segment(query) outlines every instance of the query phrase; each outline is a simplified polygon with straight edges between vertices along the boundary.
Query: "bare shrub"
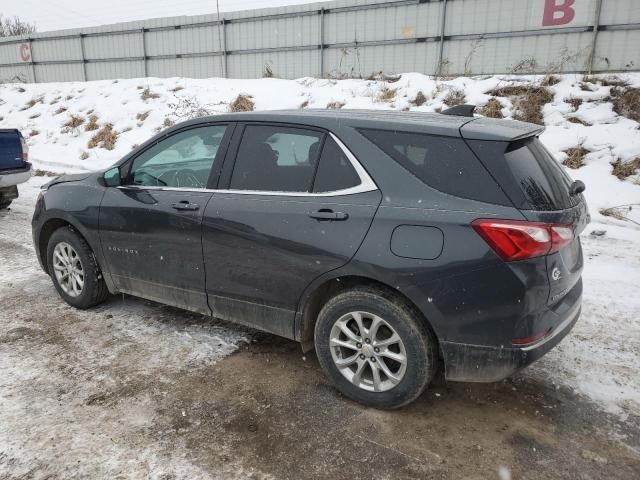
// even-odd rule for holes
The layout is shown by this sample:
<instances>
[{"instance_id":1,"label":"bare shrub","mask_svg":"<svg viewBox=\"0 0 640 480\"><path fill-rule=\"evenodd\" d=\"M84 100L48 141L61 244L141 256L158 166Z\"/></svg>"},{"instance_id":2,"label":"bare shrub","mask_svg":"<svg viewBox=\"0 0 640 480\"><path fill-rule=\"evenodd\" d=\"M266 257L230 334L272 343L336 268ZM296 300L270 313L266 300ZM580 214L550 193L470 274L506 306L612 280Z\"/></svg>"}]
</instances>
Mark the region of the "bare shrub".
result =
<instances>
[{"instance_id":1,"label":"bare shrub","mask_svg":"<svg viewBox=\"0 0 640 480\"><path fill-rule=\"evenodd\" d=\"M332 101L334 102L329 102L326 107L328 109L341 109L345 104L344 102L336 101Z\"/></svg>"},{"instance_id":2,"label":"bare shrub","mask_svg":"<svg viewBox=\"0 0 640 480\"><path fill-rule=\"evenodd\" d=\"M492 118L496 118L500 119L505 117L502 112L502 105L498 99L493 96L483 107L478 110L480 114L486 117Z\"/></svg>"},{"instance_id":3,"label":"bare shrub","mask_svg":"<svg viewBox=\"0 0 640 480\"><path fill-rule=\"evenodd\" d=\"M66 109L68 108L61 106L60 106L55 112L56 115L63 113L68 110Z\"/></svg>"},{"instance_id":4,"label":"bare shrub","mask_svg":"<svg viewBox=\"0 0 640 480\"><path fill-rule=\"evenodd\" d=\"M397 90L396 89L392 89L388 87L384 87L379 93L378 97L379 101L384 102L389 102L393 101L396 95Z\"/></svg>"},{"instance_id":5,"label":"bare shrub","mask_svg":"<svg viewBox=\"0 0 640 480\"><path fill-rule=\"evenodd\" d=\"M611 95L613 103L613 108L615 112L630 119L640 122L640 88L630 88L613 87L611 90Z\"/></svg>"},{"instance_id":6,"label":"bare shrub","mask_svg":"<svg viewBox=\"0 0 640 480\"><path fill-rule=\"evenodd\" d=\"M267 63L264 64L263 75L264 78L273 78L275 75L273 71L272 66L271 64L267 62Z\"/></svg>"},{"instance_id":7,"label":"bare shrub","mask_svg":"<svg viewBox=\"0 0 640 480\"><path fill-rule=\"evenodd\" d=\"M36 32L36 25L28 22L21 20L18 16L2 18L4 17L0 13L0 37L6 37L29 34Z\"/></svg>"},{"instance_id":8,"label":"bare shrub","mask_svg":"<svg viewBox=\"0 0 640 480\"><path fill-rule=\"evenodd\" d=\"M450 90L444 99L444 103L450 107L458 105L465 104L466 98L464 91L460 89L455 88Z\"/></svg>"},{"instance_id":9,"label":"bare shrub","mask_svg":"<svg viewBox=\"0 0 640 480\"><path fill-rule=\"evenodd\" d=\"M640 157L639 157L627 162L623 162L619 159L612 163L613 168L612 170L612 174L621 180L624 180L629 177L635 174L635 173L640 167Z\"/></svg>"},{"instance_id":10,"label":"bare shrub","mask_svg":"<svg viewBox=\"0 0 640 480\"><path fill-rule=\"evenodd\" d=\"M423 92L422 91L418 91L415 98L412 102L415 106L422 106L425 102L426 104L427 99Z\"/></svg>"},{"instance_id":11,"label":"bare shrub","mask_svg":"<svg viewBox=\"0 0 640 480\"><path fill-rule=\"evenodd\" d=\"M80 160L85 160L89 158L89 153L85 151L83 151L80 156Z\"/></svg>"},{"instance_id":12,"label":"bare shrub","mask_svg":"<svg viewBox=\"0 0 640 480\"><path fill-rule=\"evenodd\" d=\"M582 146L578 146L580 147L571 148L565 151L567 157L562 163L569 168L573 169L577 169L585 165L584 159L586 155L590 153L589 151Z\"/></svg>"},{"instance_id":13,"label":"bare shrub","mask_svg":"<svg viewBox=\"0 0 640 480\"><path fill-rule=\"evenodd\" d=\"M99 131L94 134L88 143L88 148L91 149L96 147L100 147L109 150L113 150L117 141L119 133L113 129L113 125L110 123L105 123Z\"/></svg>"},{"instance_id":14,"label":"bare shrub","mask_svg":"<svg viewBox=\"0 0 640 480\"><path fill-rule=\"evenodd\" d=\"M137 114L136 115L136 119L141 123L143 123L148 117L150 113L150 111L146 111L144 112L140 112Z\"/></svg>"},{"instance_id":15,"label":"bare shrub","mask_svg":"<svg viewBox=\"0 0 640 480\"><path fill-rule=\"evenodd\" d=\"M240 112L253 111L255 106L254 102L251 100L250 96L246 95L240 94L229 104L229 112Z\"/></svg>"},{"instance_id":16,"label":"bare shrub","mask_svg":"<svg viewBox=\"0 0 640 480\"><path fill-rule=\"evenodd\" d=\"M141 94L141 99L145 101L149 100L150 99L155 99L160 97L160 95L151 91L149 87L145 87L147 88L144 88Z\"/></svg>"},{"instance_id":17,"label":"bare shrub","mask_svg":"<svg viewBox=\"0 0 640 480\"><path fill-rule=\"evenodd\" d=\"M97 124L98 119L98 115L90 115L88 121L85 126L85 131L93 131L98 129L99 127L98 122Z\"/></svg>"},{"instance_id":18,"label":"bare shrub","mask_svg":"<svg viewBox=\"0 0 640 480\"><path fill-rule=\"evenodd\" d=\"M536 86L521 85L519 86L511 86L495 89L487 93L494 96L501 97L510 97L515 109L513 119L537 124L544 125L544 119L542 111L544 106L553 100L553 95L546 87Z\"/></svg>"},{"instance_id":19,"label":"bare shrub","mask_svg":"<svg viewBox=\"0 0 640 480\"><path fill-rule=\"evenodd\" d=\"M216 113L211 104L201 104L197 98L193 97L187 97L185 98L181 98L175 103L168 104L169 109L172 111L171 116L181 120L186 120L195 118L199 118L212 115Z\"/></svg>"},{"instance_id":20,"label":"bare shrub","mask_svg":"<svg viewBox=\"0 0 640 480\"><path fill-rule=\"evenodd\" d=\"M572 97L565 101L570 104L573 109L574 112L578 110L581 105L582 105L583 101L582 99L574 97Z\"/></svg>"}]
</instances>

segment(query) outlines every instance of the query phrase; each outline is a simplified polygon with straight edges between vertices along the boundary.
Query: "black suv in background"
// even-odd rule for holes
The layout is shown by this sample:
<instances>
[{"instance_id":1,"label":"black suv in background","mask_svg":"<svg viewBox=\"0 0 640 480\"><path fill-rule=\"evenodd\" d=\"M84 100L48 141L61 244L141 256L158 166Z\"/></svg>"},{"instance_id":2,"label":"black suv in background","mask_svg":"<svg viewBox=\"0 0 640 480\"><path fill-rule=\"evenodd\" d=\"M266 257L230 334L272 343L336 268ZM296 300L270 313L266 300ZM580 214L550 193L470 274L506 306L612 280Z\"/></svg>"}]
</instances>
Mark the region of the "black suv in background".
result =
<instances>
[{"instance_id":1,"label":"black suv in background","mask_svg":"<svg viewBox=\"0 0 640 480\"><path fill-rule=\"evenodd\" d=\"M60 177L43 188L33 218L33 235L38 259L64 301L83 309L103 301L109 293L126 293L246 325L302 342L304 350L315 349L322 368L345 395L377 407L400 407L417 398L441 365L448 380L491 381L502 379L546 353L568 333L580 315L583 261L579 235L589 220L580 182L572 182L539 141L540 126L468 116L367 111L321 111L305 110L221 115L185 122L157 135L105 172Z\"/></svg>"},{"instance_id":2,"label":"black suv in background","mask_svg":"<svg viewBox=\"0 0 640 480\"><path fill-rule=\"evenodd\" d=\"M0 209L7 208L18 195L17 185L26 181L31 177L31 164L27 162L28 158L28 147L20 131L16 129L0 129Z\"/></svg>"}]
</instances>

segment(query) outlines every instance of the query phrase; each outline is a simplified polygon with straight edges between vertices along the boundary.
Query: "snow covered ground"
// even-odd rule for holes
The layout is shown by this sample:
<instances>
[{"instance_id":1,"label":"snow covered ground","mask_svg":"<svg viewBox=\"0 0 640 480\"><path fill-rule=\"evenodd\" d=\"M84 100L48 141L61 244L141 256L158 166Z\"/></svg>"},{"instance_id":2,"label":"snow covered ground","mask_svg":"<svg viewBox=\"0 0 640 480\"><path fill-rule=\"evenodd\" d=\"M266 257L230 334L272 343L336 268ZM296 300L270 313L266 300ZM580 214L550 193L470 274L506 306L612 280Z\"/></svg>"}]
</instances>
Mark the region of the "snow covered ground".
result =
<instances>
[{"instance_id":1,"label":"snow covered ground","mask_svg":"<svg viewBox=\"0 0 640 480\"><path fill-rule=\"evenodd\" d=\"M411 72L394 82L379 80L339 80L304 78L296 80L265 79L249 80L155 78L89 82L85 83L11 84L0 85L0 128L17 127L27 136L32 159L37 168L54 172L71 172L104 168L169 124L185 118L194 106L204 108L213 114L227 112L230 103L240 94L250 95L256 110L295 108L325 108L336 101L345 108L373 108L432 112L445 107L444 99L454 90L463 91L467 102L482 106L492 97L485 92L514 85L540 83L541 77L514 77L504 76L464 78L442 81ZM600 403L607 411L621 415L640 415L640 225L601 215L600 209L640 202L640 187L637 174L623 181L612 175L612 160L629 161L640 156L640 124L613 111L611 88L595 81L585 82L581 75L562 75L558 84L547 87L553 94L553 100L544 106L543 113L547 129L541 138L559 161L564 161L567 149L581 146L589 151L584 166L569 173L587 184L586 195L594 221L583 234L586 266L583 314L573 333L562 344L524 374L569 386ZM90 115L96 115L98 127L110 122L119 134L114 150L87 147L96 130L84 131ZM44 180L35 178L20 190L27 200L33 197L35 187ZM631 86L640 87L640 73L617 76ZM515 108L508 97L501 97L502 112L508 119ZM74 115L82 118L83 123L75 127L63 126ZM423 92L426 102L420 106L415 106L417 92ZM629 218L640 222L639 205ZM607 230L603 237L590 235L593 230Z\"/></svg>"}]
</instances>

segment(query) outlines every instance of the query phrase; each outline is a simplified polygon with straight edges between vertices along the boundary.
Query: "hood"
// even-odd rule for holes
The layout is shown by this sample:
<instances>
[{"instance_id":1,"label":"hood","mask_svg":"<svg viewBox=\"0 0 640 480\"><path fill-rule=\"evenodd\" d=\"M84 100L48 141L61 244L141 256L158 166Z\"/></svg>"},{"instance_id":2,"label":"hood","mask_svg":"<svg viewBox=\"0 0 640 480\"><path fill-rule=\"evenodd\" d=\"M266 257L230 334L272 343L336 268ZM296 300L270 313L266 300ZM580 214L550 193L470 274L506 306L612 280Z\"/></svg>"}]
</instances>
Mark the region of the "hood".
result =
<instances>
[{"instance_id":1,"label":"hood","mask_svg":"<svg viewBox=\"0 0 640 480\"><path fill-rule=\"evenodd\" d=\"M90 176L92 172L88 172L84 173L70 174L65 174L55 178L41 187L43 189L47 189L56 184L65 183L84 180Z\"/></svg>"}]
</instances>

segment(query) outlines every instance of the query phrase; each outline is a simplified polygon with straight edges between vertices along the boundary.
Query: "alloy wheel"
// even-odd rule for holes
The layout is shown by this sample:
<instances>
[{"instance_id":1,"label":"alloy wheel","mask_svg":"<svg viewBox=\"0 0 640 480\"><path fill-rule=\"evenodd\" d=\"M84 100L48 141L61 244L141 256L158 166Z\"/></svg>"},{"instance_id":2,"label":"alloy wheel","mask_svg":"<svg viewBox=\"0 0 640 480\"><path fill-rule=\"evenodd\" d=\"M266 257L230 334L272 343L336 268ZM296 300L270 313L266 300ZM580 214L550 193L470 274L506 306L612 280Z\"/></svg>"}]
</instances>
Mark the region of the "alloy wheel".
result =
<instances>
[{"instance_id":1,"label":"alloy wheel","mask_svg":"<svg viewBox=\"0 0 640 480\"><path fill-rule=\"evenodd\" d=\"M81 260L74 248L69 244L65 242L60 242L55 247L53 253L53 268L56 279L60 287L65 293L71 297L76 297L82 294L84 286L84 272Z\"/></svg>"}]
</instances>

